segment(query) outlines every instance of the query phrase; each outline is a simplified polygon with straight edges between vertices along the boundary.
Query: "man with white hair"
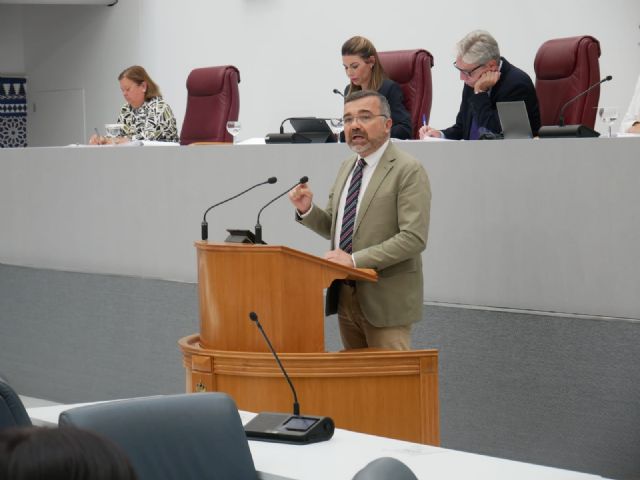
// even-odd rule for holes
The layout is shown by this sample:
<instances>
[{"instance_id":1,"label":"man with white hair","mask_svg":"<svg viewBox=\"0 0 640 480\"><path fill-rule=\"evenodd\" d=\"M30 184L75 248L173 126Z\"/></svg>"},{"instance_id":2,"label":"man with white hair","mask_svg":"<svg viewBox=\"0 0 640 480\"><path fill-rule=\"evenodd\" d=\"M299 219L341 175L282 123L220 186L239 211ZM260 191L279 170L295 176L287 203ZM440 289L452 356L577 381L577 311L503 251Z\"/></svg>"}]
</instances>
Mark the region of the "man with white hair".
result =
<instances>
[{"instance_id":1,"label":"man with white hair","mask_svg":"<svg viewBox=\"0 0 640 480\"><path fill-rule=\"evenodd\" d=\"M457 43L457 54L454 66L459 72L460 78L464 83L461 106L454 125L444 130L437 130L425 125L420 130L420 138L431 137L472 140L479 139L483 133L497 134L502 132L496 105L497 102L524 101L527 111L533 135L537 135L540 124L539 106L534 85L530 77L523 71L509 63L500 53L498 43L488 32L481 30L474 30Z\"/></svg>"}]
</instances>

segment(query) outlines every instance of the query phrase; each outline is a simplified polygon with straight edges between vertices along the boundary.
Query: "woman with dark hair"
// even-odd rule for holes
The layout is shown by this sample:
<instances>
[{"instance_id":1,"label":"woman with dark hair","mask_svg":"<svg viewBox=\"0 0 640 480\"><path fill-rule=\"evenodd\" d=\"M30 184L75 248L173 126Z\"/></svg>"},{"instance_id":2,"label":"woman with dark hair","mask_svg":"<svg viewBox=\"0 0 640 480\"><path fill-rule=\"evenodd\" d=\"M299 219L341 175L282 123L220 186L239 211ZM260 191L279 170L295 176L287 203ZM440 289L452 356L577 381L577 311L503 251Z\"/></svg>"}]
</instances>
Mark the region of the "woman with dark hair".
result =
<instances>
[{"instance_id":1,"label":"woman with dark hair","mask_svg":"<svg viewBox=\"0 0 640 480\"><path fill-rule=\"evenodd\" d=\"M136 474L124 453L112 442L94 433L70 427L52 428L32 427L6 429L0 432L0 479L21 480L136 480Z\"/></svg>"},{"instance_id":2,"label":"woman with dark hair","mask_svg":"<svg viewBox=\"0 0 640 480\"><path fill-rule=\"evenodd\" d=\"M390 105L392 122L391 137L401 139L410 139L412 134L412 128L410 116L403 103L404 99L400 86L388 78L380 62L376 49L370 40L360 36L353 36L342 45L342 60L345 71L350 80L344 92L346 96L355 91L362 90L374 90L386 97Z\"/></svg>"},{"instance_id":3,"label":"woman with dark hair","mask_svg":"<svg viewBox=\"0 0 640 480\"><path fill-rule=\"evenodd\" d=\"M136 65L126 68L118 77L121 91L126 101L122 107L116 123L123 125L122 136L117 137L114 141L96 134L91 137L89 143L93 144L124 143L133 140L148 140L172 142L178 142L178 135L175 117L170 107L163 99L159 88L143 67Z\"/></svg>"}]
</instances>

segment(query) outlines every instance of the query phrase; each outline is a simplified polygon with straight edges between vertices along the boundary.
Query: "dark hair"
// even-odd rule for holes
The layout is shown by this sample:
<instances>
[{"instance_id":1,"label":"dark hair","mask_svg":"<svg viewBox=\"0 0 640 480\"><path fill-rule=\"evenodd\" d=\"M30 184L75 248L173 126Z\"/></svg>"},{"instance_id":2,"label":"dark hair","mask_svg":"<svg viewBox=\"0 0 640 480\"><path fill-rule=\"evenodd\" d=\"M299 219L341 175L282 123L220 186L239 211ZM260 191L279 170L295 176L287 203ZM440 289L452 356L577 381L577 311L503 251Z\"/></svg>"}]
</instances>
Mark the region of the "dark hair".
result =
<instances>
[{"instance_id":1,"label":"dark hair","mask_svg":"<svg viewBox=\"0 0 640 480\"><path fill-rule=\"evenodd\" d=\"M0 432L0 479L23 480L136 480L136 475L125 454L112 442L92 432L66 426L58 428L28 427L6 429Z\"/></svg>"},{"instance_id":2,"label":"dark hair","mask_svg":"<svg viewBox=\"0 0 640 480\"><path fill-rule=\"evenodd\" d=\"M353 92L345 97L344 103L346 104L363 98L370 97L377 97L380 103L381 113L387 117L387 118L391 118L391 112L389 102L385 96L376 91L370 90L361 90Z\"/></svg>"},{"instance_id":3,"label":"dark hair","mask_svg":"<svg viewBox=\"0 0 640 480\"><path fill-rule=\"evenodd\" d=\"M355 36L348 39L342 46L341 52L343 56L348 55L357 55L368 63L371 56L375 57L375 61L372 70L371 80L368 89L378 91L386 77L386 74L380 62L378 54L372 42L366 38L361 36ZM347 95L355 91L362 90L361 86L357 86L350 83Z\"/></svg>"},{"instance_id":4,"label":"dark hair","mask_svg":"<svg viewBox=\"0 0 640 480\"><path fill-rule=\"evenodd\" d=\"M144 68L138 65L134 65L125 69L119 74L118 79L119 80L126 78L134 82L139 86L143 82L147 82L147 88L145 94L145 101L149 100L153 98L162 96L158 86L151 78Z\"/></svg>"}]
</instances>

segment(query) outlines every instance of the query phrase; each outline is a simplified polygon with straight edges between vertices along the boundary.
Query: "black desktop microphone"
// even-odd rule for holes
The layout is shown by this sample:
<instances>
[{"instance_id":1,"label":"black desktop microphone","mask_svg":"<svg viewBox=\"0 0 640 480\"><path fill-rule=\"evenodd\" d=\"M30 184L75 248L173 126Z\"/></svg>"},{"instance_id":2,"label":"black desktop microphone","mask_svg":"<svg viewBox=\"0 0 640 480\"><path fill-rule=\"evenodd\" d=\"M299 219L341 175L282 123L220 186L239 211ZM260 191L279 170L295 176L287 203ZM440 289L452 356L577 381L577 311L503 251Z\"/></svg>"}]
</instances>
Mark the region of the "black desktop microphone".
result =
<instances>
[{"instance_id":1,"label":"black desktop microphone","mask_svg":"<svg viewBox=\"0 0 640 480\"><path fill-rule=\"evenodd\" d=\"M559 117L558 126L564 126L564 109L571 104L576 100L584 95L596 87L605 82L612 80L612 76L610 75L592 85L582 92L572 98L565 103L561 108L559 113Z\"/></svg>"},{"instance_id":2,"label":"black desktop microphone","mask_svg":"<svg viewBox=\"0 0 640 480\"><path fill-rule=\"evenodd\" d=\"M344 98L345 98L345 95L339 90L335 88L333 89L333 93L339 95Z\"/></svg>"},{"instance_id":3,"label":"black desktop microphone","mask_svg":"<svg viewBox=\"0 0 640 480\"><path fill-rule=\"evenodd\" d=\"M292 189L299 185L307 183L309 179L307 176L303 176L297 183L290 188L274 198L261 208L259 212L257 217L257 221L255 227L255 244L262 244L262 227L260 223L260 216L263 210L277 200L288 193Z\"/></svg>"},{"instance_id":4,"label":"black desktop microphone","mask_svg":"<svg viewBox=\"0 0 640 480\"><path fill-rule=\"evenodd\" d=\"M244 426L247 437L255 440L299 444L305 444L326 441L332 438L335 429L335 425L331 417L301 416L297 395L294 387L287 373L260 322L256 313L252 311L248 317L254 322L264 338L279 367L288 383L292 392L294 401L293 406L293 415L274 413L260 413Z\"/></svg>"},{"instance_id":5,"label":"black desktop microphone","mask_svg":"<svg viewBox=\"0 0 640 480\"><path fill-rule=\"evenodd\" d=\"M258 183L235 195L211 206L204 212L203 219L201 226L201 240L208 240L208 224L206 220L206 217L209 211L216 207L236 198L242 195L259 186L266 184L273 184L277 182L277 177L270 177L265 181Z\"/></svg>"}]
</instances>

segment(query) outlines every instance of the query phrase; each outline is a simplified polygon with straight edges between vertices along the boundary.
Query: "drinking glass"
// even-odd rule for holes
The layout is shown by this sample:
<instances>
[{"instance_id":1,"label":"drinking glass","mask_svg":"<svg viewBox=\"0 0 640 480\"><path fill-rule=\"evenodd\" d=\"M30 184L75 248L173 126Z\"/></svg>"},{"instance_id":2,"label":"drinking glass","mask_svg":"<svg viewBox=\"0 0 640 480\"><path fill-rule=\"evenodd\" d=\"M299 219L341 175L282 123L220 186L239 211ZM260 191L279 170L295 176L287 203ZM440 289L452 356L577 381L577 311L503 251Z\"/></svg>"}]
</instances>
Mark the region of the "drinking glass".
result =
<instances>
[{"instance_id":1,"label":"drinking glass","mask_svg":"<svg viewBox=\"0 0 640 480\"><path fill-rule=\"evenodd\" d=\"M113 142L116 137L122 136L122 133L124 125L122 124L117 123L113 124L105 124L105 128L106 134L105 136L109 142Z\"/></svg>"},{"instance_id":2,"label":"drinking glass","mask_svg":"<svg viewBox=\"0 0 640 480\"><path fill-rule=\"evenodd\" d=\"M600 107L598 110L598 114L602 121L608 125L608 137L611 138L612 136L612 129L613 123L617 120L618 116L618 112L617 108L613 107Z\"/></svg>"},{"instance_id":3,"label":"drinking glass","mask_svg":"<svg viewBox=\"0 0 640 480\"><path fill-rule=\"evenodd\" d=\"M337 141L339 144L342 130L343 132L344 126L342 118L331 118L329 121L332 132L336 135Z\"/></svg>"},{"instance_id":4,"label":"drinking glass","mask_svg":"<svg viewBox=\"0 0 640 480\"><path fill-rule=\"evenodd\" d=\"M236 137L240 131L241 129L241 123L238 121L228 121L226 125L226 128L229 134L232 135L233 139L233 144L237 143L236 142Z\"/></svg>"}]
</instances>

